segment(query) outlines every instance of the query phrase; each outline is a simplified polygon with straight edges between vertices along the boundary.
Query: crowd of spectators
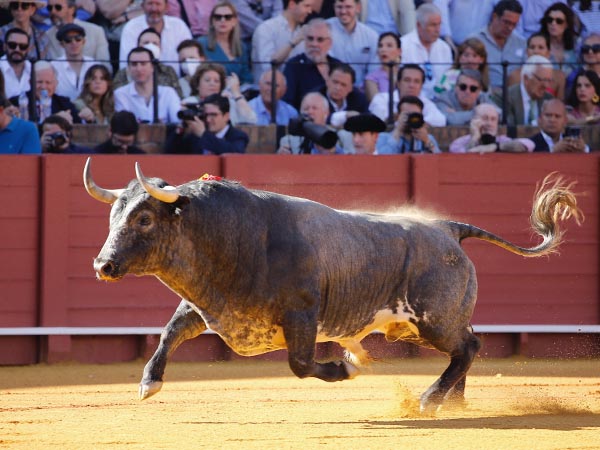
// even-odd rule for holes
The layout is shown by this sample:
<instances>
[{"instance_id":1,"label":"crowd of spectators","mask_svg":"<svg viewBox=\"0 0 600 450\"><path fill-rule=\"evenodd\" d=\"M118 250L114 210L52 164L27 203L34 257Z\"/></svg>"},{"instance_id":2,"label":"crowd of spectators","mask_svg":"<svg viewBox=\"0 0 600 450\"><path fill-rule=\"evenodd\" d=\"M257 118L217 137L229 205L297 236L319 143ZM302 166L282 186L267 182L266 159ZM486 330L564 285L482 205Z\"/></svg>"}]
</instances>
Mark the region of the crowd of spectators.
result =
<instances>
[{"instance_id":1,"label":"crowd of spectators","mask_svg":"<svg viewBox=\"0 0 600 450\"><path fill-rule=\"evenodd\" d=\"M0 0L0 153L42 152L65 153L122 153L143 151L134 145L140 123L162 123L170 126L163 152L198 154L244 153L250 138L237 126L275 124L287 127L277 153L371 153L440 152L440 147L430 132L432 127L451 125L470 126L471 134L450 145L450 152L491 151L589 151L577 127L600 122L600 0L55 0ZM101 148L84 148L73 142L73 124L108 125L109 135ZM535 126L540 133L522 142L497 135L498 124ZM31 139L17 138L16 130L30 129L32 125L39 130L38 145L32 147ZM307 121L321 128L324 141L305 131Z\"/></svg>"}]
</instances>

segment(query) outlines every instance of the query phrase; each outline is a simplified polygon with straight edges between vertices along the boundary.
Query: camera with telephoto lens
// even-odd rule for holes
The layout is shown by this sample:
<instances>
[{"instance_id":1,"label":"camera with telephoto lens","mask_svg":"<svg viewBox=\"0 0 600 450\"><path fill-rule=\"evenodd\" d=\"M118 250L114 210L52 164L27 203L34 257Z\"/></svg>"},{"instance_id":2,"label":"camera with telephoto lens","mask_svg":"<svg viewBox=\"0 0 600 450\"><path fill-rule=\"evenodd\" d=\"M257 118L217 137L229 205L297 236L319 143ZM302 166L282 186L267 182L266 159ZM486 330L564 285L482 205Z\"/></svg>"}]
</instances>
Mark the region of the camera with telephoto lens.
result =
<instances>
[{"instance_id":1,"label":"camera with telephoto lens","mask_svg":"<svg viewBox=\"0 0 600 450\"><path fill-rule=\"evenodd\" d=\"M319 125L314 123L311 118L306 115L301 115L300 117L291 119L288 124L288 130L291 135L305 137L322 147L328 149L334 147L338 139L337 133L334 131L323 125Z\"/></svg>"},{"instance_id":2,"label":"camera with telephoto lens","mask_svg":"<svg viewBox=\"0 0 600 450\"><path fill-rule=\"evenodd\" d=\"M419 129L424 126L425 122L422 114L417 112L413 112L408 114L404 130L405 133L409 133L414 130Z\"/></svg>"},{"instance_id":3,"label":"camera with telephoto lens","mask_svg":"<svg viewBox=\"0 0 600 450\"><path fill-rule=\"evenodd\" d=\"M204 109L203 103L196 103L192 104L185 104L186 108L179 111L177 114L178 119L185 121L189 121L194 120L195 116L196 117L205 122L206 116Z\"/></svg>"},{"instance_id":4,"label":"camera with telephoto lens","mask_svg":"<svg viewBox=\"0 0 600 450\"><path fill-rule=\"evenodd\" d=\"M61 147L66 144L67 140L67 137L65 133L61 132L56 132L49 135L48 136L48 137L50 141L50 147L53 149L57 149Z\"/></svg>"}]
</instances>

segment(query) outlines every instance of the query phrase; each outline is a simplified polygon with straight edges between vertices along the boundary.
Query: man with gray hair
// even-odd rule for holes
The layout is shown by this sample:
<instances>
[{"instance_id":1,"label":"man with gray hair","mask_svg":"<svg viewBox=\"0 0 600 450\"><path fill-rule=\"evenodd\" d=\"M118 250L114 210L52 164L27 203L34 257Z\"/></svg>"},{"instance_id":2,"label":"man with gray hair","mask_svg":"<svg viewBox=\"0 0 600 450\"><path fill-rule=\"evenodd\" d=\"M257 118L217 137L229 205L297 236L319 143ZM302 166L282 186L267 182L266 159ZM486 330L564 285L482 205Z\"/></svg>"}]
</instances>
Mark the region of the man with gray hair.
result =
<instances>
[{"instance_id":1,"label":"man with gray hair","mask_svg":"<svg viewBox=\"0 0 600 450\"><path fill-rule=\"evenodd\" d=\"M306 26L304 42L305 52L290 59L286 64L284 71L288 87L283 100L298 109L303 98L306 93L317 90L324 85L329 75L331 67L342 62L338 59L328 55L332 42L330 26L324 19L314 18Z\"/></svg>"},{"instance_id":2,"label":"man with gray hair","mask_svg":"<svg viewBox=\"0 0 600 450\"><path fill-rule=\"evenodd\" d=\"M270 70L261 75L259 82L259 95L247 102L257 115L257 125L267 125L271 123L271 119L273 108L272 90L273 84L273 72ZM286 79L280 71L275 71L275 98L276 102L275 123L278 125L287 126L290 119L298 117L298 111L293 107L287 103L281 100L286 91Z\"/></svg>"},{"instance_id":3,"label":"man with gray hair","mask_svg":"<svg viewBox=\"0 0 600 450\"><path fill-rule=\"evenodd\" d=\"M421 65L425 72L425 82L423 86L423 92L427 98L432 99L434 95L434 87L446 71L451 67L453 60L451 47L440 38L441 22L441 12L434 4L424 3L416 10L416 29L401 37L402 57L404 61Z\"/></svg>"},{"instance_id":4,"label":"man with gray hair","mask_svg":"<svg viewBox=\"0 0 600 450\"><path fill-rule=\"evenodd\" d=\"M104 65L112 71L107 40L103 29L99 26L89 22L80 20L75 17L77 6L77 0L48 0L47 7L53 26L49 29L45 33L49 40L47 55L49 59L57 59L66 52L57 38L58 29L67 24L74 24L79 26L85 31L85 43L83 47L83 54Z\"/></svg>"},{"instance_id":5,"label":"man with gray hair","mask_svg":"<svg viewBox=\"0 0 600 450\"><path fill-rule=\"evenodd\" d=\"M545 57L538 55L533 55L526 60L521 72L521 82L512 86L508 89L506 118L508 125L537 125L537 120L540 114L543 101L554 97L547 90L552 84L553 66L551 62Z\"/></svg>"},{"instance_id":6,"label":"man with gray hair","mask_svg":"<svg viewBox=\"0 0 600 450\"><path fill-rule=\"evenodd\" d=\"M434 97L434 103L442 113L446 116L448 125L467 125L473 117L474 111L474 107L480 104L492 102L487 93L483 92L482 85L482 76L480 71L471 69L462 69L453 90L447 91Z\"/></svg>"}]
</instances>

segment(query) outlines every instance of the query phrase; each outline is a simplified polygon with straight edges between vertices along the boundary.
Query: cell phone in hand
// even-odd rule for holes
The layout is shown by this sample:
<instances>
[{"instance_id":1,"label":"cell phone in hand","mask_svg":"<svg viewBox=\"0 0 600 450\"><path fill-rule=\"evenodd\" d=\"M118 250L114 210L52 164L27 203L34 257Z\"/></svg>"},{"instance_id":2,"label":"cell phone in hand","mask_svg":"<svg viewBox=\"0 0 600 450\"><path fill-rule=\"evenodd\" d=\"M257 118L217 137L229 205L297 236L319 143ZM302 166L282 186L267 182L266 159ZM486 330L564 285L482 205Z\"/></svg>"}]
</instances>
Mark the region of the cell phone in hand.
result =
<instances>
[{"instance_id":1,"label":"cell phone in hand","mask_svg":"<svg viewBox=\"0 0 600 450\"><path fill-rule=\"evenodd\" d=\"M581 135L581 128L579 127L566 127L564 134L564 137L579 138Z\"/></svg>"}]
</instances>

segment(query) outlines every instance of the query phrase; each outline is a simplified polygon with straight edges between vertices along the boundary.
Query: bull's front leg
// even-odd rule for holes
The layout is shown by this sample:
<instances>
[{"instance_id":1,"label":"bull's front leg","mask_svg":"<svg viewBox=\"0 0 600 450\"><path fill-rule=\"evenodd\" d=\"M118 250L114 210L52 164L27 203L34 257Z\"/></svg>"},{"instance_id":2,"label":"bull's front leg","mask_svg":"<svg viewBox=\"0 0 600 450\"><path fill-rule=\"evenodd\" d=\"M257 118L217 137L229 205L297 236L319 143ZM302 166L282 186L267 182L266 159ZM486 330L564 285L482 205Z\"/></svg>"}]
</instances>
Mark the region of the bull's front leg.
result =
<instances>
[{"instance_id":1,"label":"bull's front leg","mask_svg":"<svg viewBox=\"0 0 600 450\"><path fill-rule=\"evenodd\" d=\"M163 382L163 376L168 359L175 350L185 341L196 337L207 329L206 325L201 317L189 304L186 300L182 300L172 317L161 334L159 346L152 357L145 366L142 379L139 388L139 398L143 400L157 393L161 389Z\"/></svg>"},{"instance_id":2,"label":"bull's front leg","mask_svg":"<svg viewBox=\"0 0 600 450\"><path fill-rule=\"evenodd\" d=\"M311 377L315 377L330 382L343 380L353 378L358 373L358 369L353 365L346 361L339 361L324 363L314 361L317 332L317 325L316 314L311 311L290 311L285 314L283 322L283 329L287 347L289 365L294 374L300 378Z\"/></svg>"}]
</instances>

